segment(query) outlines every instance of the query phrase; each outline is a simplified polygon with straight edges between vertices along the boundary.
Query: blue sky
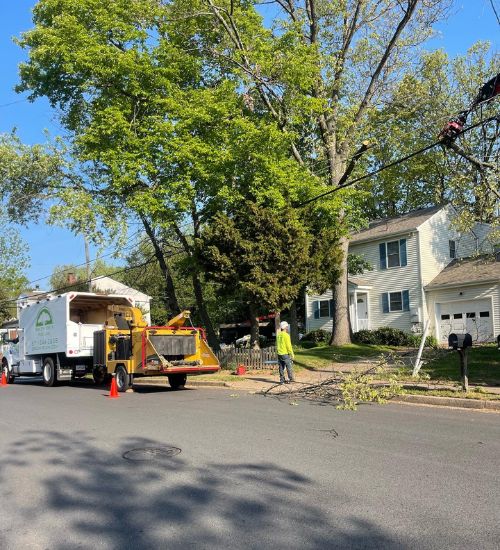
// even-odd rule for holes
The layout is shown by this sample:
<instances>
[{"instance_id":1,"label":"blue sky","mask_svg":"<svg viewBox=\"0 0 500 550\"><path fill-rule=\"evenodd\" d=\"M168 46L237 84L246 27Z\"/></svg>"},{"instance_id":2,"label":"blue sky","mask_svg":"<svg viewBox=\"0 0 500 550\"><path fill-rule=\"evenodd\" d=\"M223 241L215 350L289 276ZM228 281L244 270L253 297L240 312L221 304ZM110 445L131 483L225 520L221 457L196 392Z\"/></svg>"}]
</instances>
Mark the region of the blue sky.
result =
<instances>
[{"instance_id":1,"label":"blue sky","mask_svg":"<svg viewBox=\"0 0 500 550\"><path fill-rule=\"evenodd\" d=\"M57 115L43 98L32 103L25 100L25 96L16 94L13 89L18 81L17 67L26 55L11 39L31 27L31 9L37 3L33 0L0 0L0 65L2 69L2 78L0 86L0 132L9 132L15 127L22 140L29 144L44 141L44 130L48 130L52 136L63 134L63 130L58 123ZM457 0L450 17L436 27L440 34L428 44L429 49L443 48L452 56L464 53L476 40L488 40L494 45L495 49L499 49L500 27L497 22L489 0ZM83 238L64 230L45 225L42 220L36 220L28 229L22 229L22 235L30 247L31 267L26 274L31 281L50 275L56 265L71 263L79 264L85 261ZM500 0L492 0L499 14L500 14ZM48 279L39 282L40 286L48 288ZM91 257L95 257L95 250L91 250Z\"/></svg>"}]
</instances>

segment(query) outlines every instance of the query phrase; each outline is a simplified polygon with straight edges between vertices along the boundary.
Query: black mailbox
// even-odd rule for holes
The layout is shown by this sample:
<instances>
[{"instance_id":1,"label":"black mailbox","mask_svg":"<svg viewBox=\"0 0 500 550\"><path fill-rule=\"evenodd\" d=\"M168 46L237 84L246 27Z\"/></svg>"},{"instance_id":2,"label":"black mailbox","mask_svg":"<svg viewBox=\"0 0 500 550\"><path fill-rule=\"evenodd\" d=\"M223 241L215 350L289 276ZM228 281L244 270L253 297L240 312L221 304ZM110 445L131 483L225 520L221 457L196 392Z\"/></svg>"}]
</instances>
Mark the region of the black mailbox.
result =
<instances>
[{"instance_id":1,"label":"black mailbox","mask_svg":"<svg viewBox=\"0 0 500 550\"><path fill-rule=\"evenodd\" d=\"M455 350L465 349L472 346L472 336L468 333L463 334L459 334L451 333L448 338L448 347Z\"/></svg>"},{"instance_id":2,"label":"black mailbox","mask_svg":"<svg viewBox=\"0 0 500 550\"><path fill-rule=\"evenodd\" d=\"M499 351L500 349L500 335L498 335L497 338L497 344Z\"/></svg>"}]
</instances>

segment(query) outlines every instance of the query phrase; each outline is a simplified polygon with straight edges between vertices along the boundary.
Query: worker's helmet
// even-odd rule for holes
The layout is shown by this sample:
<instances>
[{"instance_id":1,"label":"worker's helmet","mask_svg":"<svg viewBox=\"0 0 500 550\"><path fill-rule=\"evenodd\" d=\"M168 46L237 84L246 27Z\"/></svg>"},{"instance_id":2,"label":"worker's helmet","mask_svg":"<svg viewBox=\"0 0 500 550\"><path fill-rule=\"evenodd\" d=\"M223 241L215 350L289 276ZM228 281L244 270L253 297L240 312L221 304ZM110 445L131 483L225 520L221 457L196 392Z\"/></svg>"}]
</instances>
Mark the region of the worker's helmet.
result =
<instances>
[{"instance_id":1,"label":"worker's helmet","mask_svg":"<svg viewBox=\"0 0 500 550\"><path fill-rule=\"evenodd\" d=\"M286 321L282 321L280 324L280 329L282 330L286 330L289 326L289 325Z\"/></svg>"}]
</instances>

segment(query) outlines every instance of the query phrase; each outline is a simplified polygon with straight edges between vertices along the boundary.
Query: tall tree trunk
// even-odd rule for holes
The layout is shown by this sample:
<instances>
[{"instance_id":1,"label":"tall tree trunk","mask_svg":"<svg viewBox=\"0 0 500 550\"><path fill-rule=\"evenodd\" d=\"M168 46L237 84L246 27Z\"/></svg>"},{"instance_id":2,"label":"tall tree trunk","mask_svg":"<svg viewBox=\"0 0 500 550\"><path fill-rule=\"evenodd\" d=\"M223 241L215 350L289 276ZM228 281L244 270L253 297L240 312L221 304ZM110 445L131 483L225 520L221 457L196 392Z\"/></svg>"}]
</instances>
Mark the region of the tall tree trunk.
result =
<instances>
[{"instance_id":1,"label":"tall tree trunk","mask_svg":"<svg viewBox=\"0 0 500 550\"><path fill-rule=\"evenodd\" d=\"M201 282L198 274L195 268L193 268L192 279L197 308L202 322L207 332L207 341L214 351L220 351L220 345L219 340L216 334L205 304ZM174 225L173 228L177 235L187 255L191 257L193 256L193 248L186 237L177 225ZM195 232L198 223L194 220Z\"/></svg>"},{"instance_id":2,"label":"tall tree trunk","mask_svg":"<svg viewBox=\"0 0 500 550\"><path fill-rule=\"evenodd\" d=\"M290 332L291 340L293 344L297 344L299 341L298 319L297 316L297 304L295 299L290 306Z\"/></svg>"},{"instance_id":3,"label":"tall tree trunk","mask_svg":"<svg viewBox=\"0 0 500 550\"><path fill-rule=\"evenodd\" d=\"M274 329L275 335L276 337L279 332L280 328L281 316L281 312L277 311L276 313L275 311L274 325Z\"/></svg>"},{"instance_id":4,"label":"tall tree trunk","mask_svg":"<svg viewBox=\"0 0 500 550\"><path fill-rule=\"evenodd\" d=\"M258 313L257 309L254 304L250 304L249 310L250 312L250 316L251 330L250 337L251 335L250 342L250 348L255 349L260 349L259 334L259 324Z\"/></svg>"},{"instance_id":5,"label":"tall tree trunk","mask_svg":"<svg viewBox=\"0 0 500 550\"><path fill-rule=\"evenodd\" d=\"M340 275L338 280L332 289L334 304L334 311L332 336L330 340L330 345L342 345L351 343L349 320L348 285L347 260L347 256L349 241L345 237L340 240L340 245L343 257L340 267Z\"/></svg>"},{"instance_id":6,"label":"tall tree trunk","mask_svg":"<svg viewBox=\"0 0 500 550\"><path fill-rule=\"evenodd\" d=\"M145 217L141 216L141 220L144 226L146 232L152 244L156 258L163 276L163 291L161 299L165 306L170 317L177 315L181 310L176 295L175 287L171 272L162 249L150 224Z\"/></svg>"},{"instance_id":7,"label":"tall tree trunk","mask_svg":"<svg viewBox=\"0 0 500 550\"><path fill-rule=\"evenodd\" d=\"M201 282L198 273L194 272L192 276L193 287L198 311L202 322L207 332L207 339L209 344L213 350L218 351L220 350L220 344L205 304Z\"/></svg>"}]
</instances>

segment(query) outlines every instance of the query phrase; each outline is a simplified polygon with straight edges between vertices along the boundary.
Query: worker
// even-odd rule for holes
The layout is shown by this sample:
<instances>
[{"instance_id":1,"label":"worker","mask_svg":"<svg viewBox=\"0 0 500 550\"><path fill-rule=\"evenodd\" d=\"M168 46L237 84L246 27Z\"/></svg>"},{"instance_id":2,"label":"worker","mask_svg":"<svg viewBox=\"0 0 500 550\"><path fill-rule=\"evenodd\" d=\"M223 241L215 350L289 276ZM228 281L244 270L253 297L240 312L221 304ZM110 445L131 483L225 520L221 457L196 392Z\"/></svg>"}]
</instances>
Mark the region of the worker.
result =
<instances>
[{"instance_id":1,"label":"worker","mask_svg":"<svg viewBox=\"0 0 500 550\"><path fill-rule=\"evenodd\" d=\"M294 359L294 355L289 332L288 334L289 324L285 321L280 322L280 330L277 335L276 339L278 359L280 379L280 384L291 382L294 382L294 379L292 367L292 360ZM289 381L285 381L285 369L286 367Z\"/></svg>"}]
</instances>

